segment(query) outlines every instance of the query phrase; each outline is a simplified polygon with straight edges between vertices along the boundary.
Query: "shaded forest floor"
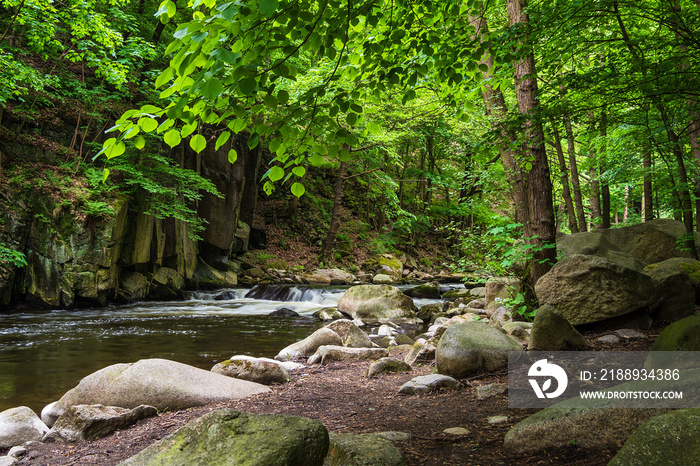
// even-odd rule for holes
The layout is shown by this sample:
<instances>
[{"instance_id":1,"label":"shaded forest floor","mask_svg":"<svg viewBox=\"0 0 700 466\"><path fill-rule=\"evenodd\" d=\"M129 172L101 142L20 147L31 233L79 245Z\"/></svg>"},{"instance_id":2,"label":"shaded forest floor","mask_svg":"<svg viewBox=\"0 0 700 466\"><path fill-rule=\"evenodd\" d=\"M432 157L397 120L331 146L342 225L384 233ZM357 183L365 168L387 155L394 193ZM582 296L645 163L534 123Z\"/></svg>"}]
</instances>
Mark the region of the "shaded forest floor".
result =
<instances>
[{"instance_id":1,"label":"shaded forest floor","mask_svg":"<svg viewBox=\"0 0 700 466\"><path fill-rule=\"evenodd\" d=\"M529 455L514 455L503 448L504 436L512 426L537 410L508 409L506 394L483 400L476 400L475 386L496 382L507 383L506 370L463 380L463 389L456 391L445 391L416 396L397 395L399 387L413 377L434 373L434 364L417 365L410 373L385 374L369 379L365 375L370 362L342 362L322 366L314 365L294 373L289 383L274 387L271 393L218 405L164 413L154 418L144 420L128 430L117 432L103 439L75 445L37 444L28 447L29 453L19 464L26 465L114 465L169 434L188 422L212 410L227 407L253 413L272 413L303 416L319 420L330 432L349 433L396 431L411 433L411 440L396 443L410 465L504 465L527 464L550 465L605 465L615 454L617 449L595 449L572 446L564 449L544 451ZM585 333L592 350L640 351L649 349L659 330L655 329L645 332L647 338L620 342L613 345L599 343L595 340L605 333ZM470 434L457 436L445 434L443 430L452 427L465 427ZM486 421L490 416L508 415L508 423L491 425ZM403 357L401 351L394 356Z\"/></svg>"}]
</instances>

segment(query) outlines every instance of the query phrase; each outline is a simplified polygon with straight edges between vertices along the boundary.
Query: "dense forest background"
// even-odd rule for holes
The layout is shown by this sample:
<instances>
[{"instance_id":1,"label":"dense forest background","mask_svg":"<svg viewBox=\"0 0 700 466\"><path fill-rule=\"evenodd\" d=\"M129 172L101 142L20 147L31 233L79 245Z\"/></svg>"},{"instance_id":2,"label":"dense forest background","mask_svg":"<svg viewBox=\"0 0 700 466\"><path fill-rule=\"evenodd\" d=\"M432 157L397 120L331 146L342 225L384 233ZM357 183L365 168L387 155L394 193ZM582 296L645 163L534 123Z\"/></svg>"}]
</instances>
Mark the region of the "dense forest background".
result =
<instances>
[{"instance_id":1,"label":"dense forest background","mask_svg":"<svg viewBox=\"0 0 700 466\"><path fill-rule=\"evenodd\" d=\"M517 273L533 284L555 262L555 235L619 226L666 216L683 221L688 235L700 227L700 34L700 5L690 1L476 1L235 1L87 1L1 0L0 9L0 305L32 297L51 306L144 297L136 282L204 284L218 273L241 273L235 260L267 262L303 244L296 267L337 265L356 272L365 258L387 253L402 255L426 268L446 268L473 277Z\"/></svg>"}]
</instances>

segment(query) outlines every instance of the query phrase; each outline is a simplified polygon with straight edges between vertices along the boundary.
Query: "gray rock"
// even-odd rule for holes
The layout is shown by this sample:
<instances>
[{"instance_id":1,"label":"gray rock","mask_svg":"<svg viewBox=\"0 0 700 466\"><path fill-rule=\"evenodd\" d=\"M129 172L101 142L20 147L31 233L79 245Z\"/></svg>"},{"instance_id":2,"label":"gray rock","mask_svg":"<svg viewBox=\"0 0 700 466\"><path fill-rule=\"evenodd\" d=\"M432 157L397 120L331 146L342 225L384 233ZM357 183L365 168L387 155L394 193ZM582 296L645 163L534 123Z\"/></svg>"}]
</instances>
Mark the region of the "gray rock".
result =
<instances>
[{"instance_id":1,"label":"gray rock","mask_svg":"<svg viewBox=\"0 0 700 466\"><path fill-rule=\"evenodd\" d=\"M83 404L100 404L125 408L134 408L140 405L149 405L161 409L182 409L243 398L255 394L269 392L269 388L263 385L224 376L176 362L162 359L144 359L135 363L111 365L82 379L78 385L66 393L53 407L53 412L61 414L71 406Z\"/></svg>"},{"instance_id":2,"label":"gray rock","mask_svg":"<svg viewBox=\"0 0 700 466\"><path fill-rule=\"evenodd\" d=\"M435 282L433 283L428 283L422 284L406 290L403 292L408 296L414 298L437 299L441 299L440 287L439 283Z\"/></svg>"},{"instance_id":3,"label":"gray rock","mask_svg":"<svg viewBox=\"0 0 700 466\"><path fill-rule=\"evenodd\" d=\"M398 288L387 285L360 285L348 289L339 301L338 306L339 311L347 313L353 317L361 319L366 324L381 324L390 322L399 323L420 323L415 313L417 309L412 299L401 292Z\"/></svg>"},{"instance_id":4,"label":"gray rock","mask_svg":"<svg viewBox=\"0 0 700 466\"><path fill-rule=\"evenodd\" d=\"M693 315L695 306L696 298L695 287L687 273L681 268L681 264L675 258L658 263L652 264L644 268L643 273L649 276L658 284L663 299L658 308L654 311L653 316L659 320L664 320L675 321L688 316Z\"/></svg>"},{"instance_id":5,"label":"gray rock","mask_svg":"<svg viewBox=\"0 0 700 466\"><path fill-rule=\"evenodd\" d=\"M545 351L575 351L587 348L589 345L583 336L569 323L565 317L560 314L551 306L545 304L539 308L535 316L529 341L528 349L537 349Z\"/></svg>"},{"instance_id":6,"label":"gray rock","mask_svg":"<svg viewBox=\"0 0 700 466\"><path fill-rule=\"evenodd\" d=\"M496 309L502 305L500 300L512 299L516 296L520 289L520 282L518 278L504 277L499 277L487 281L485 288L485 309Z\"/></svg>"},{"instance_id":7,"label":"gray rock","mask_svg":"<svg viewBox=\"0 0 700 466\"><path fill-rule=\"evenodd\" d=\"M487 423L491 425L501 424L506 423L509 421L509 417L506 415L500 415L498 416L492 416L488 418L487 419Z\"/></svg>"},{"instance_id":8,"label":"gray rock","mask_svg":"<svg viewBox=\"0 0 700 466\"><path fill-rule=\"evenodd\" d=\"M515 339L522 344L528 345L532 329L533 322L506 322L502 327L505 332L510 336Z\"/></svg>"},{"instance_id":9,"label":"gray rock","mask_svg":"<svg viewBox=\"0 0 700 466\"><path fill-rule=\"evenodd\" d=\"M389 285L397 282L398 280L393 278L389 275L384 273L379 273L374 275L372 279L372 283L379 285Z\"/></svg>"},{"instance_id":10,"label":"gray rock","mask_svg":"<svg viewBox=\"0 0 700 466\"><path fill-rule=\"evenodd\" d=\"M432 339L428 340L420 338L414 342L410 350L405 357L404 361L411 366L420 361L431 361L435 359L435 355L436 347Z\"/></svg>"},{"instance_id":11,"label":"gray rock","mask_svg":"<svg viewBox=\"0 0 700 466\"><path fill-rule=\"evenodd\" d=\"M155 407L142 405L132 409L121 408L112 406L94 405L75 405L67 409L57 420L51 429L43 438L43 442L75 443L105 437L118 430L126 429L140 420L158 415Z\"/></svg>"},{"instance_id":12,"label":"gray rock","mask_svg":"<svg viewBox=\"0 0 700 466\"><path fill-rule=\"evenodd\" d=\"M411 370L411 366L402 360L391 357L384 357L372 363L369 368L367 373L367 377L372 377L385 372L407 372Z\"/></svg>"},{"instance_id":13,"label":"gray rock","mask_svg":"<svg viewBox=\"0 0 700 466\"><path fill-rule=\"evenodd\" d=\"M395 447L391 441L377 434L339 434L331 433L329 450L324 465L329 466L401 466L406 464L401 452Z\"/></svg>"},{"instance_id":14,"label":"gray rock","mask_svg":"<svg viewBox=\"0 0 700 466\"><path fill-rule=\"evenodd\" d=\"M559 262L536 283L535 290L539 303L552 305L568 321L573 325L585 324L600 321L655 306L660 300L656 285L650 276L621 266L597 256L574 255Z\"/></svg>"},{"instance_id":15,"label":"gray rock","mask_svg":"<svg viewBox=\"0 0 700 466\"><path fill-rule=\"evenodd\" d=\"M623 339L641 339L646 338L646 336L640 332L637 331L632 329L619 329L614 332L617 336Z\"/></svg>"},{"instance_id":16,"label":"gray rock","mask_svg":"<svg viewBox=\"0 0 700 466\"><path fill-rule=\"evenodd\" d=\"M339 320L336 320L325 326L329 329L337 333L341 338L342 345L347 347L360 348L370 348L374 346L368 335L350 320L346 319Z\"/></svg>"},{"instance_id":17,"label":"gray rock","mask_svg":"<svg viewBox=\"0 0 700 466\"><path fill-rule=\"evenodd\" d=\"M499 369L507 364L508 352L522 349L518 342L490 325L482 322L465 322L455 324L448 327L440 339L436 351L436 362L439 373L461 378L472 374Z\"/></svg>"},{"instance_id":18,"label":"gray rock","mask_svg":"<svg viewBox=\"0 0 700 466\"><path fill-rule=\"evenodd\" d=\"M0 412L0 448L10 448L24 443L30 441L40 441L49 429L41 420L34 411L24 405L20 407L12 408Z\"/></svg>"},{"instance_id":19,"label":"gray rock","mask_svg":"<svg viewBox=\"0 0 700 466\"><path fill-rule=\"evenodd\" d=\"M0 456L0 466L13 466L17 464L17 460L14 458L10 456Z\"/></svg>"},{"instance_id":20,"label":"gray rock","mask_svg":"<svg viewBox=\"0 0 700 466\"><path fill-rule=\"evenodd\" d=\"M491 325L502 327L504 325L513 321L512 312L508 309L502 306L500 306L492 312L489 318Z\"/></svg>"},{"instance_id":21,"label":"gray rock","mask_svg":"<svg viewBox=\"0 0 700 466\"><path fill-rule=\"evenodd\" d=\"M313 364L319 363L323 365L333 361L360 360L375 360L383 357L387 357L389 353L387 349L383 348L352 348L340 346L325 345L318 348L315 354L309 358L308 363Z\"/></svg>"},{"instance_id":22,"label":"gray rock","mask_svg":"<svg viewBox=\"0 0 700 466\"><path fill-rule=\"evenodd\" d=\"M618 343L621 341L619 337L615 335L609 334L611 335L605 335L598 338L598 341L604 343L609 344L613 344Z\"/></svg>"},{"instance_id":23,"label":"gray rock","mask_svg":"<svg viewBox=\"0 0 700 466\"><path fill-rule=\"evenodd\" d=\"M616 455L607 465L611 466L682 466L696 464L700 464L700 412L699 408L693 409L682 409L654 417L635 430Z\"/></svg>"},{"instance_id":24,"label":"gray rock","mask_svg":"<svg viewBox=\"0 0 700 466\"><path fill-rule=\"evenodd\" d=\"M290 379L289 372L282 365L279 361L255 358L248 356L234 356L228 360L217 364L211 369L212 372L230 377L249 381L266 385L286 383Z\"/></svg>"},{"instance_id":25,"label":"gray rock","mask_svg":"<svg viewBox=\"0 0 700 466\"><path fill-rule=\"evenodd\" d=\"M492 384L481 385L476 387L476 396L478 400L483 400L497 396L506 392L507 388L507 385L498 383L490 383Z\"/></svg>"},{"instance_id":26,"label":"gray rock","mask_svg":"<svg viewBox=\"0 0 700 466\"><path fill-rule=\"evenodd\" d=\"M308 274L303 274L302 277L307 283L323 285L340 284L349 284L355 282L355 277L351 274L345 271L335 268L329 269L317 269Z\"/></svg>"},{"instance_id":27,"label":"gray rock","mask_svg":"<svg viewBox=\"0 0 700 466\"><path fill-rule=\"evenodd\" d=\"M120 464L126 466L130 465L147 466L163 465L174 466L205 465L209 466L240 465L282 465L286 464L307 465L322 465L328 451L329 441L325 427L317 421L300 417L264 414L256 415L228 409L223 409L211 412L189 423L174 433L155 443Z\"/></svg>"},{"instance_id":28,"label":"gray rock","mask_svg":"<svg viewBox=\"0 0 700 466\"><path fill-rule=\"evenodd\" d=\"M411 395L416 394L422 394L427 393L441 389L458 390L462 387L459 381L451 377L438 374L429 375L416 377L411 380L400 387L399 394Z\"/></svg>"},{"instance_id":29,"label":"gray rock","mask_svg":"<svg viewBox=\"0 0 700 466\"><path fill-rule=\"evenodd\" d=\"M23 457L27 454L27 449L23 446L17 446L10 448L7 454L7 456L17 459L21 459Z\"/></svg>"},{"instance_id":30,"label":"gray rock","mask_svg":"<svg viewBox=\"0 0 700 466\"><path fill-rule=\"evenodd\" d=\"M335 308L326 308L317 311L313 313L313 317L314 317L322 321L329 321L343 319L347 318Z\"/></svg>"},{"instance_id":31,"label":"gray rock","mask_svg":"<svg viewBox=\"0 0 700 466\"><path fill-rule=\"evenodd\" d=\"M325 345L343 345L342 338L335 332L328 328L324 327L319 329L303 340L294 343L288 346L279 352L275 359L283 361L293 360L303 357L308 357L314 354L319 347Z\"/></svg>"}]
</instances>

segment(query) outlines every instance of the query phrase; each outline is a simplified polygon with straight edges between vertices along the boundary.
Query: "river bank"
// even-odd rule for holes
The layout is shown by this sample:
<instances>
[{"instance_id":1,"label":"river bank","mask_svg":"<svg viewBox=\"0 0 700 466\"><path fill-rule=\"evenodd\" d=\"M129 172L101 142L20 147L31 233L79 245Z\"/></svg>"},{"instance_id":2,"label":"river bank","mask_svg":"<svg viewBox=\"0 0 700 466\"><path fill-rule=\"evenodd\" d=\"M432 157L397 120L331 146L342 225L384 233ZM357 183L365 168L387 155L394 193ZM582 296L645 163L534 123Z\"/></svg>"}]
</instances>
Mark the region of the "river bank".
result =
<instances>
[{"instance_id":1,"label":"river bank","mask_svg":"<svg viewBox=\"0 0 700 466\"><path fill-rule=\"evenodd\" d=\"M395 443L410 465L458 465L531 464L604 465L616 454L612 449L587 449L573 445L561 450L549 450L530 455L514 456L503 449L503 438L510 428L537 410L508 410L506 394L478 401L475 392L477 386L492 383L507 383L507 372L501 371L461 380L462 390L415 396L397 395L398 388L413 377L434 373L433 364L416 365L410 373L386 374L370 379L365 376L369 362L336 362L325 366L313 365L293 374L289 383L272 387L272 392L229 403L161 414L157 417L141 421L131 429L120 431L100 440L73 445L51 444L36 444L28 447L28 455L18 464L56 466L91 464L114 465L176 430L188 422L212 410L227 407L253 413L274 413L310 417L323 423L331 433L399 431L411 434L410 440ZM636 340L623 340L613 345L597 341L603 333L584 333L593 350L647 351L658 334L658 328L643 332L646 337ZM445 428L464 427L470 432L465 435L454 436L443 433ZM507 415L509 421L499 424L489 424L489 417ZM403 353L399 350L395 355L402 358Z\"/></svg>"}]
</instances>

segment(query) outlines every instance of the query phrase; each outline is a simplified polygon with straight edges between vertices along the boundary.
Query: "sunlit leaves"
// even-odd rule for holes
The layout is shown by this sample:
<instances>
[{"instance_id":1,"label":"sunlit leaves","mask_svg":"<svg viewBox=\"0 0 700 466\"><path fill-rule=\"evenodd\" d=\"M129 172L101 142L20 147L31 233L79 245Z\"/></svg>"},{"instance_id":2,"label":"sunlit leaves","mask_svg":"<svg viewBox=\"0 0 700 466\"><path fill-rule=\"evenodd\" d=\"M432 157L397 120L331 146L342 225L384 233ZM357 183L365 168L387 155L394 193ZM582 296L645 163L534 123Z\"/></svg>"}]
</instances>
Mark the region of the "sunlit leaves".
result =
<instances>
[{"instance_id":1,"label":"sunlit leaves","mask_svg":"<svg viewBox=\"0 0 700 466\"><path fill-rule=\"evenodd\" d=\"M237 160L238 155L236 150L234 149L230 149L228 153L228 159L229 163L234 164Z\"/></svg>"},{"instance_id":2,"label":"sunlit leaves","mask_svg":"<svg viewBox=\"0 0 700 466\"><path fill-rule=\"evenodd\" d=\"M170 129L165 133L163 138L165 143L172 148L178 145L181 140L181 136L179 131L175 129Z\"/></svg>"},{"instance_id":3,"label":"sunlit leaves","mask_svg":"<svg viewBox=\"0 0 700 466\"><path fill-rule=\"evenodd\" d=\"M198 134L191 137L190 142L190 146L196 153L200 153L201 152L205 149L207 144L204 136L200 134Z\"/></svg>"},{"instance_id":4,"label":"sunlit leaves","mask_svg":"<svg viewBox=\"0 0 700 466\"><path fill-rule=\"evenodd\" d=\"M292 184L290 189L293 195L297 197L301 197L305 192L305 188L304 185L298 182L296 182Z\"/></svg>"}]
</instances>

